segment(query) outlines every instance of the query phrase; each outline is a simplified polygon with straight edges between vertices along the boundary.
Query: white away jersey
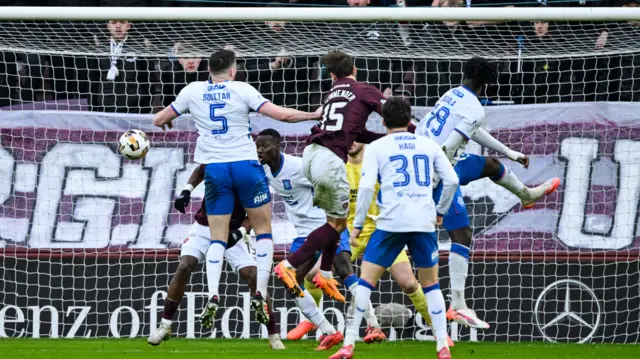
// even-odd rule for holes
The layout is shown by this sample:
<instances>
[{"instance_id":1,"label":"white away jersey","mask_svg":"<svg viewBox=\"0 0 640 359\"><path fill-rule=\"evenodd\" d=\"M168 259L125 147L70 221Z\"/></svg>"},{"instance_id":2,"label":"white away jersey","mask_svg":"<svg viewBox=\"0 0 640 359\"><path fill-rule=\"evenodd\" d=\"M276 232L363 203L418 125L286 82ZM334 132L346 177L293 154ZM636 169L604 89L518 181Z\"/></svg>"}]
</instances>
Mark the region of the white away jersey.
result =
<instances>
[{"instance_id":1,"label":"white away jersey","mask_svg":"<svg viewBox=\"0 0 640 359\"><path fill-rule=\"evenodd\" d=\"M179 94L171 106L178 115L190 112L195 122L199 135L196 146L194 161L202 164L240 161L245 160L257 160L257 156L255 144L250 136L250 125L249 114L250 110L258 111L261 106L268 101L254 88L245 82L229 81L214 83L207 81L190 82Z\"/></svg>"},{"instance_id":2,"label":"white away jersey","mask_svg":"<svg viewBox=\"0 0 640 359\"><path fill-rule=\"evenodd\" d=\"M444 186L457 185L458 181L457 175L443 151L433 140L412 134L408 132L399 132L389 134L382 138L375 141L368 146L364 154L363 165L363 172L359 187L374 190L377 181L381 182L377 200L380 213L376 223L376 228L386 231L395 232L435 232L436 208L432 195L434 170L440 177ZM448 211L455 191L444 191L437 209L442 215Z\"/></svg>"},{"instance_id":3,"label":"white away jersey","mask_svg":"<svg viewBox=\"0 0 640 359\"><path fill-rule=\"evenodd\" d=\"M440 98L430 113L427 114L420 122L415 134L429 137L442 146L453 131L457 131L467 140L461 144L460 148L453 149L454 159L463 151L467 141L472 138L479 127L484 123L486 116L484 109L474 92L464 86L459 86L448 91Z\"/></svg>"},{"instance_id":4,"label":"white away jersey","mask_svg":"<svg viewBox=\"0 0 640 359\"><path fill-rule=\"evenodd\" d=\"M281 169L275 173L271 173L269 166L264 166L269 183L279 195L283 197L285 204L285 211L289 220L294 226L299 237L307 237L309 233L326 223L326 216L324 211L317 207L313 207L313 186L302 173L302 158L285 154L281 154Z\"/></svg>"}]
</instances>

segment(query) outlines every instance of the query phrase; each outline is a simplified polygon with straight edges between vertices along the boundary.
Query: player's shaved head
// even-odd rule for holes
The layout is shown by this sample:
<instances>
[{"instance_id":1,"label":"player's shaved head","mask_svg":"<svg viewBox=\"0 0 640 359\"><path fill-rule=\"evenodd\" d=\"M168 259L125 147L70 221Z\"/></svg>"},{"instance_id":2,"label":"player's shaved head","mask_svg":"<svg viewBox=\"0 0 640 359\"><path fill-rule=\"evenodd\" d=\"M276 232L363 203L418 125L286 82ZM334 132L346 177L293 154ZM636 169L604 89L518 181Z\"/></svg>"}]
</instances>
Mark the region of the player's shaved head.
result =
<instances>
[{"instance_id":1,"label":"player's shaved head","mask_svg":"<svg viewBox=\"0 0 640 359\"><path fill-rule=\"evenodd\" d=\"M353 57L343 52L339 51L331 51L321 59L321 63L325 66L327 71L332 74L338 79L344 78L349 76L354 75L355 70L354 61Z\"/></svg>"},{"instance_id":2,"label":"player's shaved head","mask_svg":"<svg viewBox=\"0 0 640 359\"><path fill-rule=\"evenodd\" d=\"M271 128L261 131L258 135L258 137L265 136L269 136L278 146L281 142L281 137L280 133L276 130Z\"/></svg>"},{"instance_id":3,"label":"player's shaved head","mask_svg":"<svg viewBox=\"0 0 640 359\"><path fill-rule=\"evenodd\" d=\"M404 128L408 127L411 120L411 106L408 101L400 97L389 97L382 107L382 114L385 127L389 129Z\"/></svg>"},{"instance_id":4,"label":"player's shaved head","mask_svg":"<svg viewBox=\"0 0 640 359\"><path fill-rule=\"evenodd\" d=\"M474 90L478 91L488 84L496 83L498 76L498 70L496 65L481 57L473 57L466 62L463 67L463 83L472 87Z\"/></svg>"},{"instance_id":5,"label":"player's shaved head","mask_svg":"<svg viewBox=\"0 0 640 359\"><path fill-rule=\"evenodd\" d=\"M210 56L209 61L209 70L212 75L216 75L225 74L231 68L235 68L236 64L236 54L232 51L223 49L215 52Z\"/></svg>"}]
</instances>

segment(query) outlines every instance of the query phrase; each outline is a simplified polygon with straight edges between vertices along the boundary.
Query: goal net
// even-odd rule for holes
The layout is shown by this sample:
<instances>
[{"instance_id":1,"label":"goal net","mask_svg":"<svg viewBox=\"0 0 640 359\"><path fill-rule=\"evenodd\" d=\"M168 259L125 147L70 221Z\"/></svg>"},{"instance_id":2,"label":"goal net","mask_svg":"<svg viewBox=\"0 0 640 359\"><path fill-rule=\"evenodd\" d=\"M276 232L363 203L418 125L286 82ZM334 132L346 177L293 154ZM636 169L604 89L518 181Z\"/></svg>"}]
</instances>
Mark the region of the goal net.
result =
<instances>
[{"instance_id":1,"label":"goal net","mask_svg":"<svg viewBox=\"0 0 640 359\"><path fill-rule=\"evenodd\" d=\"M181 8L170 21L148 21L154 11L106 10L102 20L83 20L77 9L64 14L34 15L8 16L0 24L0 313L0 337L145 337L157 326L168 284L177 267L179 251L203 197L203 185L196 189L186 215L176 212L172 205L194 168L195 129L188 116L177 121L174 129L164 133L151 125L152 113L169 104L188 82L207 79L206 58L215 49L231 48L239 55L238 79L248 82L276 104L307 110L315 110L332 80L317 60L329 50L340 49L355 55L358 79L373 84L389 96L403 96L412 102L415 120L419 122L443 93L461 82L461 66L470 56L484 56L498 63L500 78L481 97L488 115L487 127L499 141L531 157L529 169L501 158L529 187L559 176L563 187L528 210L522 209L517 198L485 178L462 188L475 236L466 294L469 304L492 328L482 333L449 324L453 340L593 342L639 343L640 339L640 204L640 25L640 14L630 8L604 22L575 17L576 10L562 9L566 22L556 13L552 22L536 21L530 11L497 9L509 22L483 11L453 12L436 20L426 9L365 9L374 18L394 21L356 21L356 13L317 15L327 10L297 9L298 21L261 21L255 11L238 12L226 20L191 9L192 21ZM197 317L207 298L203 270L194 271L174 327L174 334L186 338L259 338L266 334L250 314L248 287L229 267L221 280L222 308L212 332L201 328ZM384 328L391 340L433 340L432 333L398 285L386 274L371 299L382 316L387 303L406 305L408 318L403 326ZM252 134L274 127L284 135L284 152L301 156L311 124L282 124L252 113ZM129 161L117 154L117 141L123 130L140 129L148 133L153 147L142 161ZM284 214L283 200L275 194L273 209L276 260L286 253L296 233ZM275 278L270 287L283 335L302 319ZM339 329L344 329L346 307L324 299L324 313ZM441 287L448 293L448 235L441 230ZM368 125L371 130L384 131L379 117L373 114ZM466 150L478 154L492 154L472 141ZM134 18L142 21L107 21L110 14ZM280 9L265 8L265 19L287 18L269 15ZM551 19L549 11L540 18Z\"/></svg>"}]
</instances>

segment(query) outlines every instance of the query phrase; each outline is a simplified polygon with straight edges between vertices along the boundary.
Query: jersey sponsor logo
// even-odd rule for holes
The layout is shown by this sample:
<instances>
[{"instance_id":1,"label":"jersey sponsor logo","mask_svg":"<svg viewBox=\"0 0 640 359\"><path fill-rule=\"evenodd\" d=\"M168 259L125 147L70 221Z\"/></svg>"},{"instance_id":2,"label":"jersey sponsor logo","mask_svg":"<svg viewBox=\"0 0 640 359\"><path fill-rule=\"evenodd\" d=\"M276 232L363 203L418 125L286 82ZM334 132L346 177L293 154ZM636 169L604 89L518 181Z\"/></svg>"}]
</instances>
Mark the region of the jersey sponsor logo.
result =
<instances>
[{"instance_id":1,"label":"jersey sponsor logo","mask_svg":"<svg viewBox=\"0 0 640 359\"><path fill-rule=\"evenodd\" d=\"M254 197L254 204L258 204L267 201L268 197L268 194L266 193L262 193L264 194L260 194Z\"/></svg>"},{"instance_id":2,"label":"jersey sponsor logo","mask_svg":"<svg viewBox=\"0 0 640 359\"><path fill-rule=\"evenodd\" d=\"M290 180L289 179L285 179L282 181L284 189L288 190L292 190L292 185Z\"/></svg>"},{"instance_id":3,"label":"jersey sponsor logo","mask_svg":"<svg viewBox=\"0 0 640 359\"><path fill-rule=\"evenodd\" d=\"M215 84L211 86L209 86L207 87L207 91L210 91L224 89L226 88L226 85L220 84Z\"/></svg>"}]
</instances>

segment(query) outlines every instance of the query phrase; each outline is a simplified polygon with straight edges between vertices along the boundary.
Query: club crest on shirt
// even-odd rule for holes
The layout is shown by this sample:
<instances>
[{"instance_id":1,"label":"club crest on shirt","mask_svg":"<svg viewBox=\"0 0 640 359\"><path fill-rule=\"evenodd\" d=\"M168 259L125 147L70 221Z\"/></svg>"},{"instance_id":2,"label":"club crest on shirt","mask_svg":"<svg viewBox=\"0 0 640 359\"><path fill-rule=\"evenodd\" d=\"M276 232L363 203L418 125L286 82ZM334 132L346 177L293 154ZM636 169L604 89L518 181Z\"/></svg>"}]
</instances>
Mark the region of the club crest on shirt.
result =
<instances>
[{"instance_id":1,"label":"club crest on shirt","mask_svg":"<svg viewBox=\"0 0 640 359\"><path fill-rule=\"evenodd\" d=\"M285 179L282 181L284 189L289 190L293 189L292 188L292 187L291 183L289 179Z\"/></svg>"}]
</instances>

